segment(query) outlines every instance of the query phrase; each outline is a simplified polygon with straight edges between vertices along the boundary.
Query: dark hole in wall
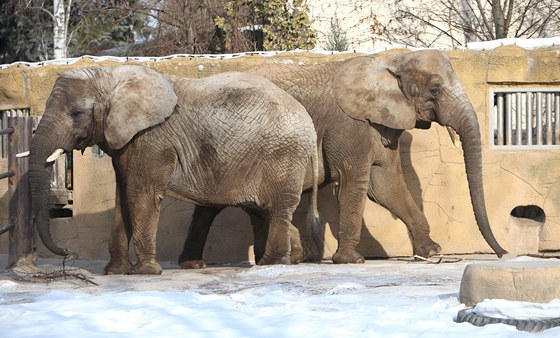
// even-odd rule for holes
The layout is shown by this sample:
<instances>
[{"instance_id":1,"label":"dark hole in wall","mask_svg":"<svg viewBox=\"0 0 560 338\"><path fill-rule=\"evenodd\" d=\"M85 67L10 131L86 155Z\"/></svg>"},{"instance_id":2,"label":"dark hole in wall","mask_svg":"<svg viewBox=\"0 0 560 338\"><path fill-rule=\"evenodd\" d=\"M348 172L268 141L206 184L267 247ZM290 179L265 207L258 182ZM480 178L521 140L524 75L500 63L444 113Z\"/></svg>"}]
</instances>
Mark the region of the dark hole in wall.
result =
<instances>
[{"instance_id":1,"label":"dark hole in wall","mask_svg":"<svg viewBox=\"0 0 560 338\"><path fill-rule=\"evenodd\" d=\"M524 206L518 206L513 209L510 214L513 217L529 219L539 222L544 223L546 217L543 209L538 206L534 205L528 205Z\"/></svg>"},{"instance_id":2,"label":"dark hole in wall","mask_svg":"<svg viewBox=\"0 0 560 338\"><path fill-rule=\"evenodd\" d=\"M72 217L73 213L72 209L64 208L54 208L50 209L50 218L67 218Z\"/></svg>"}]
</instances>

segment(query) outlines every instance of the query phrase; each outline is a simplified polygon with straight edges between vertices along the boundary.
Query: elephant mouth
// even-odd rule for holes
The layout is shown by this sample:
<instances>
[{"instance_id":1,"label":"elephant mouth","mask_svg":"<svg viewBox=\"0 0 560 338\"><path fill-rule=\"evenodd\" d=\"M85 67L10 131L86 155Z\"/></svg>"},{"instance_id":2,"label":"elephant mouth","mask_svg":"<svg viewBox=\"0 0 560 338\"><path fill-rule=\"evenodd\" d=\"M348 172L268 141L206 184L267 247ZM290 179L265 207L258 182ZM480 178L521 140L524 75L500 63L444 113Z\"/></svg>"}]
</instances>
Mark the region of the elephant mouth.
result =
<instances>
[{"instance_id":1,"label":"elephant mouth","mask_svg":"<svg viewBox=\"0 0 560 338\"><path fill-rule=\"evenodd\" d=\"M87 137L83 137L85 138L78 138L74 146L74 149L82 151L86 149L89 145L89 141Z\"/></svg>"}]
</instances>

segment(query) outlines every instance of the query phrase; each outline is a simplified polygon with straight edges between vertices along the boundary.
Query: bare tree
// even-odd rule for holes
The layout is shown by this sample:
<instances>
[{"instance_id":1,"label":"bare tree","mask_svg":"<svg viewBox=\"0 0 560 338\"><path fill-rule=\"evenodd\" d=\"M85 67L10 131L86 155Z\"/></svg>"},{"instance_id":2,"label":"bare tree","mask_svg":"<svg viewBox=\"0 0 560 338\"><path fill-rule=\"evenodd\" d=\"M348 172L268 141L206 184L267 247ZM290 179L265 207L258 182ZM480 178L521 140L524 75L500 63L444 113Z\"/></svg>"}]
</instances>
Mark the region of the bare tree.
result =
<instances>
[{"instance_id":1,"label":"bare tree","mask_svg":"<svg viewBox=\"0 0 560 338\"><path fill-rule=\"evenodd\" d=\"M464 45L472 41L483 41L506 38L533 38L548 37L557 32L560 27L560 4L557 0L440 0L425 2L395 0L387 6L394 14L394 18L384 23L383 36L388 42L409 44L421 47L450 46Z\"/></svg>"},{"instance_id":2,"label":"bare tree","mask_svg":"<svg viewBox=\"0 0 560 338\"><path fill-rule=\"evenodd\" d=\"M217 40L214 19L223 12L225 0L141 0L143 1L125 2L117 7L107 6L108 9L128 10L132 14L150 17L154 26L151 34L142 44L133 47L133 53L137 55L166 55L178 53L206 53L214 51L213 46Z\"/></svg>"},{"instance_id":3,"label":"bare tree","mask_svg":"<svg viewBox=\"0 0 560 338\"><path fill-rule=\"evenodd\" d=\"M340 51L340 52L348 50L349 45L347 37L346 32L342 30L338 19L336 15L331 19L330 24L330 34L327 40L327 49L333 51Z\"/></svg>"},{"instance_id":4,"label":"bare tree","mask_svg":"<svg viewBox=\"0 0 560 338\"><path fill-rule=\"evenodd\" d=\"M48 5L43 1L35 1L31 0L27 2L27 8L34 10L39 10L47 14L50 18L52 22L53 51L52 55L54 59L66 58L67 54L67 36L70 11L72 4L72 0L52 0L52 8L49 3Z\"/></svg>"},{"instance_id":5,"label":"bare tree","mask_svg":"<svg viewBox=\"0 0 560 338\"><path fill-rule=\"evenodd\" d=\"M72 4L72 0L53 0L53 9L52 13L48 12L51 16L53 21L53 58L56 59L67 58L67 38L68 24L70 15L70 11Z\"/></svg>"}]
</instances>

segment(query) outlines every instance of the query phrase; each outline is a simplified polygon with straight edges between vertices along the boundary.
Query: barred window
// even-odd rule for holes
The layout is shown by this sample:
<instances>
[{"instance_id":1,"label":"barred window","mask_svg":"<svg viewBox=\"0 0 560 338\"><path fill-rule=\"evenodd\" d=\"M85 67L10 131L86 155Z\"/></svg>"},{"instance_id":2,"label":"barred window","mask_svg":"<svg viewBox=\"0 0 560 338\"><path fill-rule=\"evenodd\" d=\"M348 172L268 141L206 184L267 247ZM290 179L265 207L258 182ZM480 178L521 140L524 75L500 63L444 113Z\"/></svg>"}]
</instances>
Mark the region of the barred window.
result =
<instances>
[{"instance_id":1,"label":"barred window","mask_svg":"<svg viewBox=\"0 0 560 338\"><path fill-rule=\"evenodd\" d=\"M495 90L491 92L491 110L493 134L493 145L502 147L535 146L560 146L560 91L551 89L517 89L515 90Z\"/></svg>"},{"instance_id":2,"label":"barred window","mask_svg":"<svg viewBox=\"0 0 560 338\"><path fill-rule=\"evenodd\" d=\"M8 117L19 117L30 116L30 108L13 108L15 109L0 110L0 129L4 129L9 127L8 124ZM9 135L1 135L0 140L0 158L4 159L8 157L8 149Z\"/></svg>"},{"instance_id":3,"label":"barred window","mask_svg":"<svg viewBox=\"0 0 560 338\"><path fill-rule=\"evenodd\" d=\"M92 157L100 158L106 155L104 151L100 149L98 145L94 145L91 147L91 151Z\"/></svg>"}]
</instances>

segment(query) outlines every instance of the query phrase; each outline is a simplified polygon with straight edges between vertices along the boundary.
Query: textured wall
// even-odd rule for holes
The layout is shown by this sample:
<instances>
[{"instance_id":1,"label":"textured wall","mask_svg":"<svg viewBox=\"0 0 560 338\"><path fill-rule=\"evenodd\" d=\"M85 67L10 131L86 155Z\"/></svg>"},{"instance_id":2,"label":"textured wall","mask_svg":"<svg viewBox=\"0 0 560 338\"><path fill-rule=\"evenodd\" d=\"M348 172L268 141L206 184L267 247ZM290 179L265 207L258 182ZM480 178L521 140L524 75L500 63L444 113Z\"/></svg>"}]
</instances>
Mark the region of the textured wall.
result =
<instances>
[{"instance_id":1,"label":"textured wall","mask_svg":"<svg viewBox=\"0 0 560 338\"><path fill-rule=\"evenodd\" d=\"M560 149L524 150L502 150L490 146L489 90L494 88L543 87L557 88L560 84L559 47L526 50L515 46L504 46L488 51L456 50L447 52L478 115L483 139L483 164L486 198L489 220L499 242L508 250L519 253L535 252L541 250L560 250L560 165ZM460 144L453 144L445 128L434 123L429 130L406 131L401 138L401 155L407 183L416 201L423 209L431 226L433 238L442 245L444 253L491 252L477 229L472 210ZM53 232L57 243L79 253L86 258L108 258L107 241L112 220L115 184L110 159L94 157L88 150L83 156L76 152L74 158L74 218L53 221ZM32 67L16 65L0 70L0 109L30 107L33 115L40 115L56 77L68 68L103 64L118 64L114 61L95 62L87 57L73 64ZM234 58L180 58L141 62L146 66L162 72L191 77L201 77L224 71L243 70L262 63L293 63L308 64L333 61L355 56L350 54L287 53L268 56L250 55ZM362 240L359 246L361 253L368 257L410 255L412 251L405 225L385 209L368 201L363 223ZM230 208L215 220L204 256L210 263L252 259L252 234L248 216L238 209ZM161 260L176 260L181 249L192 213L192 204L165 197L158 235L158 254ZM320 191L320 210L328 225L326 229L326 256L330 256L336 249L337 212L331 186L327 186ZM514 207L531 204L541 207L546 215L545 223L509 216ZM6 222L6 189L2 186L0 191L2 224ZM301 206L295 214L295 223L304 222L306 209ZM0 251L7 252L7 235L0 239ZM49 255L39 242L39 253ZM401 53L407 50L390 50L385 53Z\"/></svg>"}]
</instances>

